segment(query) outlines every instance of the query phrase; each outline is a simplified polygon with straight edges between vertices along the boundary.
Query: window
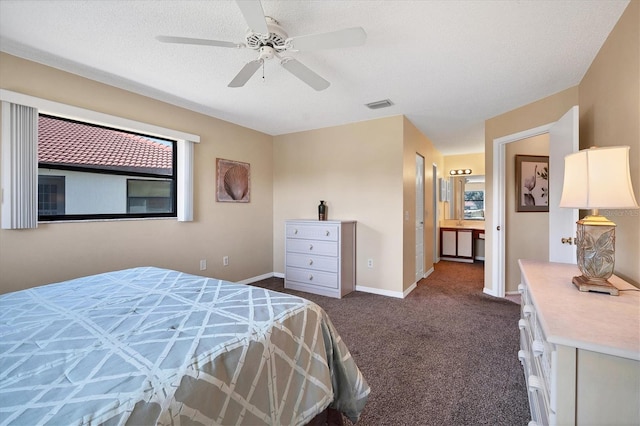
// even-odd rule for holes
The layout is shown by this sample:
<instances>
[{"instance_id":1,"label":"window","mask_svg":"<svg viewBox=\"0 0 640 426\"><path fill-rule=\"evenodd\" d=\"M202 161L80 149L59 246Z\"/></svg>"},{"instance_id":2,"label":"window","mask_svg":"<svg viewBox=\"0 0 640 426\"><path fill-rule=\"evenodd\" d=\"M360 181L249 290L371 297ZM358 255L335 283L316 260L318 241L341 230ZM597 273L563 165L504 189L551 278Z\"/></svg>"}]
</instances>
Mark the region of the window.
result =
<instances>
[{"instance_id":1,"label":"window","mask_svg":"<svg viewBox=\"0 0 640 426\"><path fill-rule=\"evenodd\" d=\"M65 202L64 198L65 190L65 176L38 176L38 216L63 215L65 214Z\"/></svg>"},{"instance_id":2,"label":"window","mask_svg":"<svg viewBox=\"0 0 640 426\"><path fill-rule=\"evenodd\" d=\"M127 182L127 213L165 213L171 211L173 196L173 186L171 180L141 180L129 179Z\"/></svg>"},{"instance_id":3,"label":"window","mask_svg":"<svg viewBox=\"0 0 640 426\"><path fill-rule=\"evenodd\" d=\"M484 219L484 191L471 190L473 191L464 191L464 219Z\"/></svg>"},{"instance_id":4,"label":"window","mask_svg":"<svg viewBox=\"0 0 640 426\"><path fill-rule=\"evenodd\" d=\"M103 219L129 217L175 217L180 223L193 221L194 146L200 142L200 136L182 131L77 107L0 88L1 113L2 153L0 157L0 169L4 175L0 182L3 198L1 206L0 225L1 229L37 229L38 220L69 220L94 218ZM78 206L73 204L79 199L96 211L103 199L94 191L90 190L79 196L75 193L77 178L72 186L68 175L75 171L83 172L83 168L66 164L55 164L55 161L43 162L42 169L38 167L38 126L40 117L48 117L73 123L80 122L90 127L103 128L151 140L171 147L172 158L171 173L161 178L173 181L173 204L171 213L139 214L127 214L127 183L120 185L121 194L116 203L123 208L115 214L111 209L105 213L75 213ZM65 214L38 216L38 179L39 175L65 176L65 189L61 196L65 199ZM128 178L158 179L154 171L135 168L128 171ZM100 174L100 165L89 172L89 167L84 167L84 175L88 185L90 176ZM107 170L106 175L123 179L122 171ZM94 200L83 200L85 196Z\"/></svg>"},{"instance_id":5,"label":"window","mask_svg":"<svg viewBox=\"0 0 640 426\"><path fill-rule=\"evenodd\" d=\"M177 217L177 175L176 170L177 144L175 140L164 139L102 126L40 114L38 120L38 221L153 217Z\"/></svg>"}]
</instances>

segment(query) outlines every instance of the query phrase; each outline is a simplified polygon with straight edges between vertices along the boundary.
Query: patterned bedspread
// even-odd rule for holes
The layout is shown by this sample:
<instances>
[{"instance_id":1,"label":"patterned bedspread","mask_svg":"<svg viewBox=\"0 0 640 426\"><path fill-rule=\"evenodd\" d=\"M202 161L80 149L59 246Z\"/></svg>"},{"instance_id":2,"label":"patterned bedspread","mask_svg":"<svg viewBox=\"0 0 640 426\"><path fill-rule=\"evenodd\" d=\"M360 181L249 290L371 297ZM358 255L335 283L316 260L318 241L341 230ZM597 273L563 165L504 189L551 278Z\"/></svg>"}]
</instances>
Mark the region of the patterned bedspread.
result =
<instances>
[{"instance_id":1,"label":"patterned bedspread","mask_svg":"<svg viewBox=\"0 0 640 426\"><path fill-rule=\"evenodd\" d=\"M152 267L143 267L101 274L7 294L0 296L0 425L75 424L197 424L296 425L305 424L329 405L356 421L367 399L369 388L327 315L320 307L304 299L259 288Z\"/></svg>"}]
</instances>

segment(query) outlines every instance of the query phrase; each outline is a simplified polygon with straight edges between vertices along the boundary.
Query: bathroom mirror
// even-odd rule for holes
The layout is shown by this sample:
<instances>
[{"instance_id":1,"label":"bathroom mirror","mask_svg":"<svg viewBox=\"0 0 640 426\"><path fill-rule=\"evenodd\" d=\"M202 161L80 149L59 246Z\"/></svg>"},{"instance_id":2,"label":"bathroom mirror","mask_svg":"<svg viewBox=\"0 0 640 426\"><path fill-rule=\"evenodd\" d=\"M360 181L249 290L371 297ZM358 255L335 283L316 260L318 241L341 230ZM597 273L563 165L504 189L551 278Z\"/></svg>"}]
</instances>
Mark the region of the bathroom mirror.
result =
<instances>
[{"instance_id":1,"label":"bathroom mirror","mask_svg":"<svg viewBox=\"0 0 640 426\"><path fill-rule=\"evenodd\" d=\"M467 175L465 176L451 176L450 180L451 196L449 204L449 219L462 220L484 220L485 194L485 175Z\"/></svg>"}]
</instances>

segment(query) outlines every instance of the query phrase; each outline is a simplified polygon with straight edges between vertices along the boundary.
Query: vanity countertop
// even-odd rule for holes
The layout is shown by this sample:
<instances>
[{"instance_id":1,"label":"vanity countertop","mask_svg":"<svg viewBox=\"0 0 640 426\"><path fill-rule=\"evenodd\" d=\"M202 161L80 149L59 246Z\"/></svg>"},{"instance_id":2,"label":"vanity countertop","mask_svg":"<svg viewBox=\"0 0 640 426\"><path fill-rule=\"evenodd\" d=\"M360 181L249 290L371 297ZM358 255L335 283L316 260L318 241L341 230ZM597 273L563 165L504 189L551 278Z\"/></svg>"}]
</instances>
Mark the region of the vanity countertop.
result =
<instances>
[{"instance_id":1,"label":"vanity countertop","mask_svg":"<svg viewBox=\"0 0 640 426\"><path fill-rule=\"evenodd\" d=\"M484 221L463 221L461 226L458 221L454 220L446 220L441 223L440 228L457 229L466 229L481 230L485 230L485 225Z\"/></svg>"}]
</instances>

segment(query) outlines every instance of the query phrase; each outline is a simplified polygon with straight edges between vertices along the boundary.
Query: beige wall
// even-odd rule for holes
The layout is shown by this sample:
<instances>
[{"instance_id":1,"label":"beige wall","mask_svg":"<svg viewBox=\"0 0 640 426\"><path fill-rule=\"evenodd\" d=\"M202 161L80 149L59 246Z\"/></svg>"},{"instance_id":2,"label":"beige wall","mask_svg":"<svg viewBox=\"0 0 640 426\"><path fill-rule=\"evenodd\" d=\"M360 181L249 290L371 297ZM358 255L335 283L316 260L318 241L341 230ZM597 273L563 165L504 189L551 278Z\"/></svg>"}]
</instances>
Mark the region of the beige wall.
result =
<instances>
[{"instance_id":1,"label":"beige wall","mask_svg":"<svg viewBox=\"0 0 640 426\"><path fill-rule=\"evenodd\" d=\"M404 212L403 233L403 249L404 253L403 276L403 291L408 290L416 281L416 154L422 155L425 165L424 188L425 193L424 198L424 273L428 272L434 265L434 257L433 240L437 235L437 228L434 230L433 219L434 210L432 201L435 196L433 189L433 164L438 165L438 174L436 180L443 176L443 157L433 146L430 140L419 131L409 120L405 118L403 132L404 147L403 154L403 182L404 191L403 208ZM442 203L438 202L438 209L442 212Z\"/></svg>"},{"instance_id":2,"label":"beige wall","mask_svg":"<svg viewBox=\"0 0 640 426\"><path fill-rule=\"evenodd\" d=\"M317 219L317 204L324 199L328 206L328 220L357 220L356 257L356 285L397 292L402 292L403 250L402 242L403 188L403 116L380 119L274 137L274 193L273 238L274 271L284 273L284 220L289 219ZM367 259L373 259L373 268L367 268Z\"/></svg>"},{"instance_id":3,"label":"beige wall","mask_svg":"<svg viewBox=\"0 0 640 426\"><path fill-rule=\"evenodd\" d=\"M549 212L516 212L516 186L515 155L540 155L545 156L549 155L549 134L544 134L538 136L507 144L505 151L506 165L506 176L505 199L506 216L505 239L508 249L505 254L505 292L510 293L517 292L517 287L521 280L521 276L517 262L518 259L528 259L546 261L549 257Z\"/></svg>"},{"instance_id":4,"label":"beige wall","mask_svg":"<svg viewBox=\"0 0 640 426\"><path fill-rule=\"evenodd\" d=\"M147 123L200 135L202 143L195 145L194 223L179 223L175 220L147 220L42 224L35 230L0 230L0 293L7 292L84 275L141 265L152 265L231 280L241 280L272 272L273 196L272 137L264 134L148 98L2 53L0 57L0 86L5 89ZM247 204L217 203L214 197L216 156L251 163L251 202ZM199 272L199 259L208 259L208 270ZM230 266L222 267L223 255L230 256Z\"/></svg>"},{"instance_id":5,"label":"beige wall","mask_svg":"<svg viewBox=\"0 0 640 426\"><path fill-rule=\"evenodd\" d=\"M443 175L448 175L450 170L455 169L472 169L472 175L485 175L485 153L476 153L474 154L466 154L450 156L444 156L444 166Z\"/></svg>"},{"instance_id":6,"label":"beige wall","mask_svg":"<svg viewBox=\"0 0 640 426\"><path fill-rule=\"evenodd\" d=\"M442 168L442 156L434 150L430 141L402 115L380 119L274 137L274 271L284 273L284 220L289 219L316 219L319 200L325 200L328 205L328 219L357 219L356 282L358 286L388 294L400 295L415 282L415 170L416 152L425 157L425 210L427 214L425 230L425 272L433 266L433 229L431 217L432 211L432 163ZM373 259L373 268L367 268L367 259Z\"/></svg>"},{"instance_id":7,"label":"beige wall","mask_svg":"<svg viewBox=\"0 0 640 426\"><path fill-rule=\"evenodd\" d=\"M580 149L592 146L627 145L631 147L630 162L632 183L634 187L636 198L640 198L640 1L632 0L602 47L579 85L530 104L485 121L485 144L487 187L487 229L494 229L491 209L492 195L493 144L495 139L556 121L575 104L580 106ZM636 210L617 212L612 218L618 225L616 236L616 260L615 273L637 285L640 281L640 218ZM492 289L492 269L491 258L492 232L487 234L487 261L485 265L485 286Z\"/></svg>"},{"instance_id":8,"label":"beige wall","mask_svg":"<svg viewBox=\"0 0 640 426\"><path fill-rule=\"evenodd\" d=\"M3 54L0 62L1 88L138 121L200 135L201 143L195 146L194 223L185 223L164 219L40 224L37 230L0 230L0 292L12 291L89 274L141 265L153 265L236 281L283 271L283 222L289 218L316 218L319 199L327 202L329 219L357 219L357 285L401 295L415 280L415 153L425 156L426 180L425 272L433 266L432 185L432 163L443 169L442 156L433 149L430 141L402 116L392 117L331 128L274 137L9 55ZM215 160L219 157L251 163L251 202L247 204L219 203L215 201ZM199 259L207 259L209 269L199 272ZM221 259L226 255L230 257L230 265L223 268ZM375 260L373 269L366 266L367 258ZM404 220L404 210L410 213L409 221Z\"/></svg>"},{"instance_id":9,"label":"beige wall","mask_svg":"<svg viewBox=\"0 0 640 426\"><path fill-rule=\"evenodd\" d=\"M636 199L640 203L640 1L632 0L593 62L580 84L580 149L592 146L609 146L630 145L630 171ZM611 211L608 217L616 223L616 248L615 273L626 279L640 284L640 219L639 210L628 211Z\"/></svg>"}]
</instances>

